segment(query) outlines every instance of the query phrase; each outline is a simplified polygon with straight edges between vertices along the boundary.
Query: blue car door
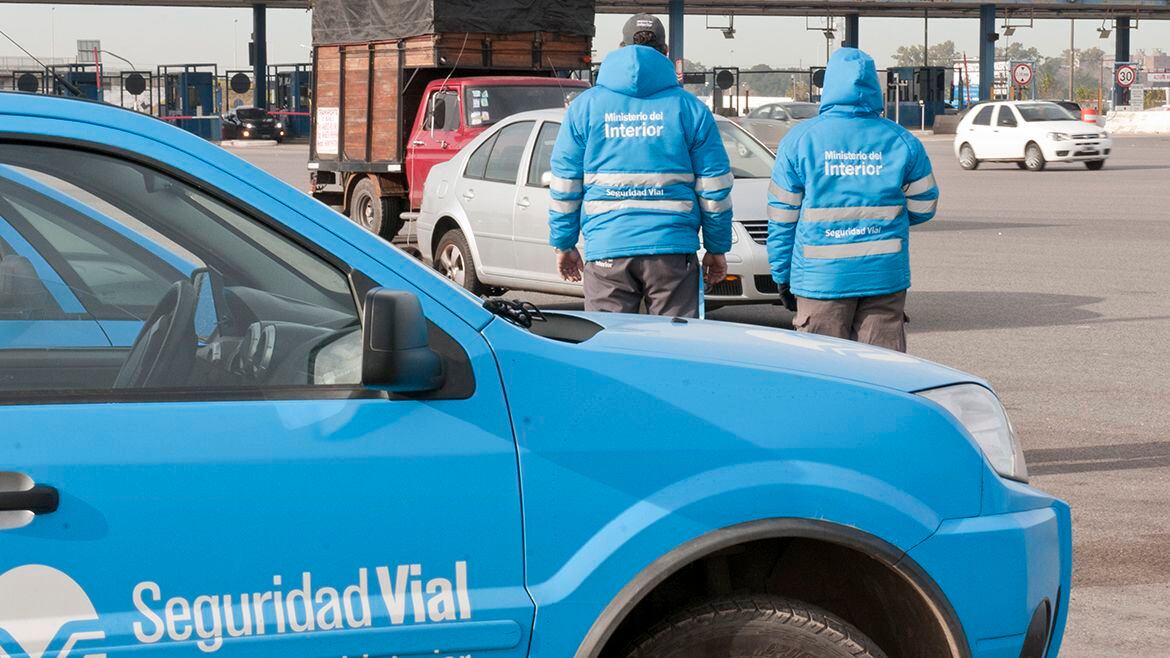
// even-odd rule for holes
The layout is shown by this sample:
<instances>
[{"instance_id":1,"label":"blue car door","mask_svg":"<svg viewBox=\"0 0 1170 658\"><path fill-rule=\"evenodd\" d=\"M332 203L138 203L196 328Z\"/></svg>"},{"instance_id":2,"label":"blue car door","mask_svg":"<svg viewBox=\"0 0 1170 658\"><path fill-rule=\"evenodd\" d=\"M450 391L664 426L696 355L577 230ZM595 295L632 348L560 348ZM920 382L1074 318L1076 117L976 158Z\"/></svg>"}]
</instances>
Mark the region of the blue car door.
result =
<instances>
[{"instance_id":1,"label":"blue car door","mask_svg":"<svg viewBox=\"0 0 1170 658\"><path fill-rule=\"evenodd\" d=\"M87 106L82 128L66 118L3 117L6 137L0 137L0 162L116 219L138 237L200 265L193 273L170 268L163 286L145 285L136 270L85 241L62 251L90 304L121 313L139 328L117 370L81 377L66 367L0 383L0 657L122 656L146 650L158 656L524 656L535 612L524 587L516 448L495 359L478 331L435 299L420 293L433 348L443 355L444 386L427 395L397 396L361 387L361 302L366 290L377 285L421 292L378 260L297 211L296 205L316 203L266 179L256 186L209 163L227 155L168 133L158 140L96 125ZM34 195L7 195L0 189L0 215L51 236L71 219L68 205ZM69 345L47 346L40 353L46 363L65 363ZM148 130L171 130L145 118L127 120ZM186 143L197 155L163 144Z\"/></svg>"}]
</instances>

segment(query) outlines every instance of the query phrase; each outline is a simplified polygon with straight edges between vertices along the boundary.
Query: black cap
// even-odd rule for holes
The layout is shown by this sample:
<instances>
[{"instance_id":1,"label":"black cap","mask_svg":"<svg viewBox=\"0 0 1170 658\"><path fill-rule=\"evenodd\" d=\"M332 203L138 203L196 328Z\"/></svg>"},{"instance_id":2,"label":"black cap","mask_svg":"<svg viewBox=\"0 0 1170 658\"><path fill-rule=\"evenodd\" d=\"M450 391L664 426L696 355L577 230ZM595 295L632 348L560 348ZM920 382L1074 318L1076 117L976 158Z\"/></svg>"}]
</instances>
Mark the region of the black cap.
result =
<instances>
[{"instance_id":1,"label":"black cap","mask_svg":"<svg viewBox=\"0 0 1170 658\"><path fill-rule=\"evenodd\" d=\"M623 37L622 46L634 45L634 35L639 32L650 32L655 35L656 43L661 46L665 46L666 42L666 33L662 22L652 14L642 13L633 16L624 25L622 33Z\"/></svg>"}]
</instances>

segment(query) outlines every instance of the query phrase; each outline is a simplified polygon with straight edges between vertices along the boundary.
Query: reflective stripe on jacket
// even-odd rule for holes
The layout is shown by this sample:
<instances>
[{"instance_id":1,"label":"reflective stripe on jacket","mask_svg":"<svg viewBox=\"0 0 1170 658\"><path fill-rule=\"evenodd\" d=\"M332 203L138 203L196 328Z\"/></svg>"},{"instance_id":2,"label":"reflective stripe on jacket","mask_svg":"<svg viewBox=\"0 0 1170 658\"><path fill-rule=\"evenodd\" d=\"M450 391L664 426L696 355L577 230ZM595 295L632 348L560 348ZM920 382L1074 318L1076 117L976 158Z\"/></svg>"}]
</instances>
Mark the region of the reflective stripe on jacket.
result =
<instances>
[{"instance_id":1,"label":"reflective stripe on jacket","mask_svg":"<svg viewBox=\"0 0 1170 658\"><path fill-rule=\"evenodd\" d=\"M827 70L820 116L795 125L781 142L768 194L769 206L768 254L774 281L790 285L793 293L813 300L884 295L910 287L909 226L930 220L936 213L939 195L928 156L920 141L900 126L881 117L883 98L872 59L857 49L841 48L833 56Z\"/></svg>"},{"instance_id":2,"label":"reflective stripe on jacket","mask_svg":"<svg viewBox=\"0 0 1170 658\"><path fill-rule=\"evenodd\" d=\"M587 261L650 254L693 253L699 248L698 234L701 227L705 249L714 253L726 253L731 247L731 189L733 181L727 154L713 115L699 100L679 86L671 61L655 50L644 46L627 46L610 53L602 64L596 86L577 97L569 107L553 151L550 214L550 244L563 250L574 246L583 231Z\"/></svg>"}]
</instances>

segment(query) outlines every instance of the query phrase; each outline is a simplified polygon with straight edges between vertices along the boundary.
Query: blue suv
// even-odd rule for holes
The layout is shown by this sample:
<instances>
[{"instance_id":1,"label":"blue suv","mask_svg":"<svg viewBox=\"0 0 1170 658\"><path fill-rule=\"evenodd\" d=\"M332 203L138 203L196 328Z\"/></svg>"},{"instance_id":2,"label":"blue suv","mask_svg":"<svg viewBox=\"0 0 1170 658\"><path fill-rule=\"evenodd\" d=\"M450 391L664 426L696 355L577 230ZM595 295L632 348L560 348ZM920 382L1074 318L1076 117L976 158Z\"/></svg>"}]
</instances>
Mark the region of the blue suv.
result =
<instances>
[{"instance_id":1,"label":"blue suv","mask_svg":"<svg viewBox=\"0 0 1170 658\"><path fill-rule=\"evenodd\" d=\"M1022 452L1000 402L984 381L916 358L853 343L749 326L656 317L554 312L475 298L335 212L199 138L145 116L88 102L0 93L0 656L272 656L680 657L765 656L1053 657L1058 651L1070 600L1071 541L1068 505L1029 486Z\"/></svg>"}]
</instances>

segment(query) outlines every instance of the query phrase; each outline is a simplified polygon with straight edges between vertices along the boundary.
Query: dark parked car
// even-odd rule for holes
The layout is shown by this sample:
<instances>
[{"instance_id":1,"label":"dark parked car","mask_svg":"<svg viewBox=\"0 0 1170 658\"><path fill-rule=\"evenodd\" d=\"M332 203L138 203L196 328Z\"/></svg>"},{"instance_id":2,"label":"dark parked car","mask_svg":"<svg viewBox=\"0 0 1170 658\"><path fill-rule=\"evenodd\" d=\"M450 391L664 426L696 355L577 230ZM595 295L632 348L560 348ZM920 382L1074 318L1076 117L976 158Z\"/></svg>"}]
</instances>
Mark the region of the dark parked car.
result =
<instances>
[{"instance_id":1,"label":"dark parked car","mask_svg":"<svg viewBox=\"0 0 1170 658\"><path fill-rule=\"evenodd\" d=\"M282 141L286 134L285 126L282 122L263 109L254 107L243 106L232 109L222 117L222 139L262 139Z\"/></svg>"}]
</instances>

